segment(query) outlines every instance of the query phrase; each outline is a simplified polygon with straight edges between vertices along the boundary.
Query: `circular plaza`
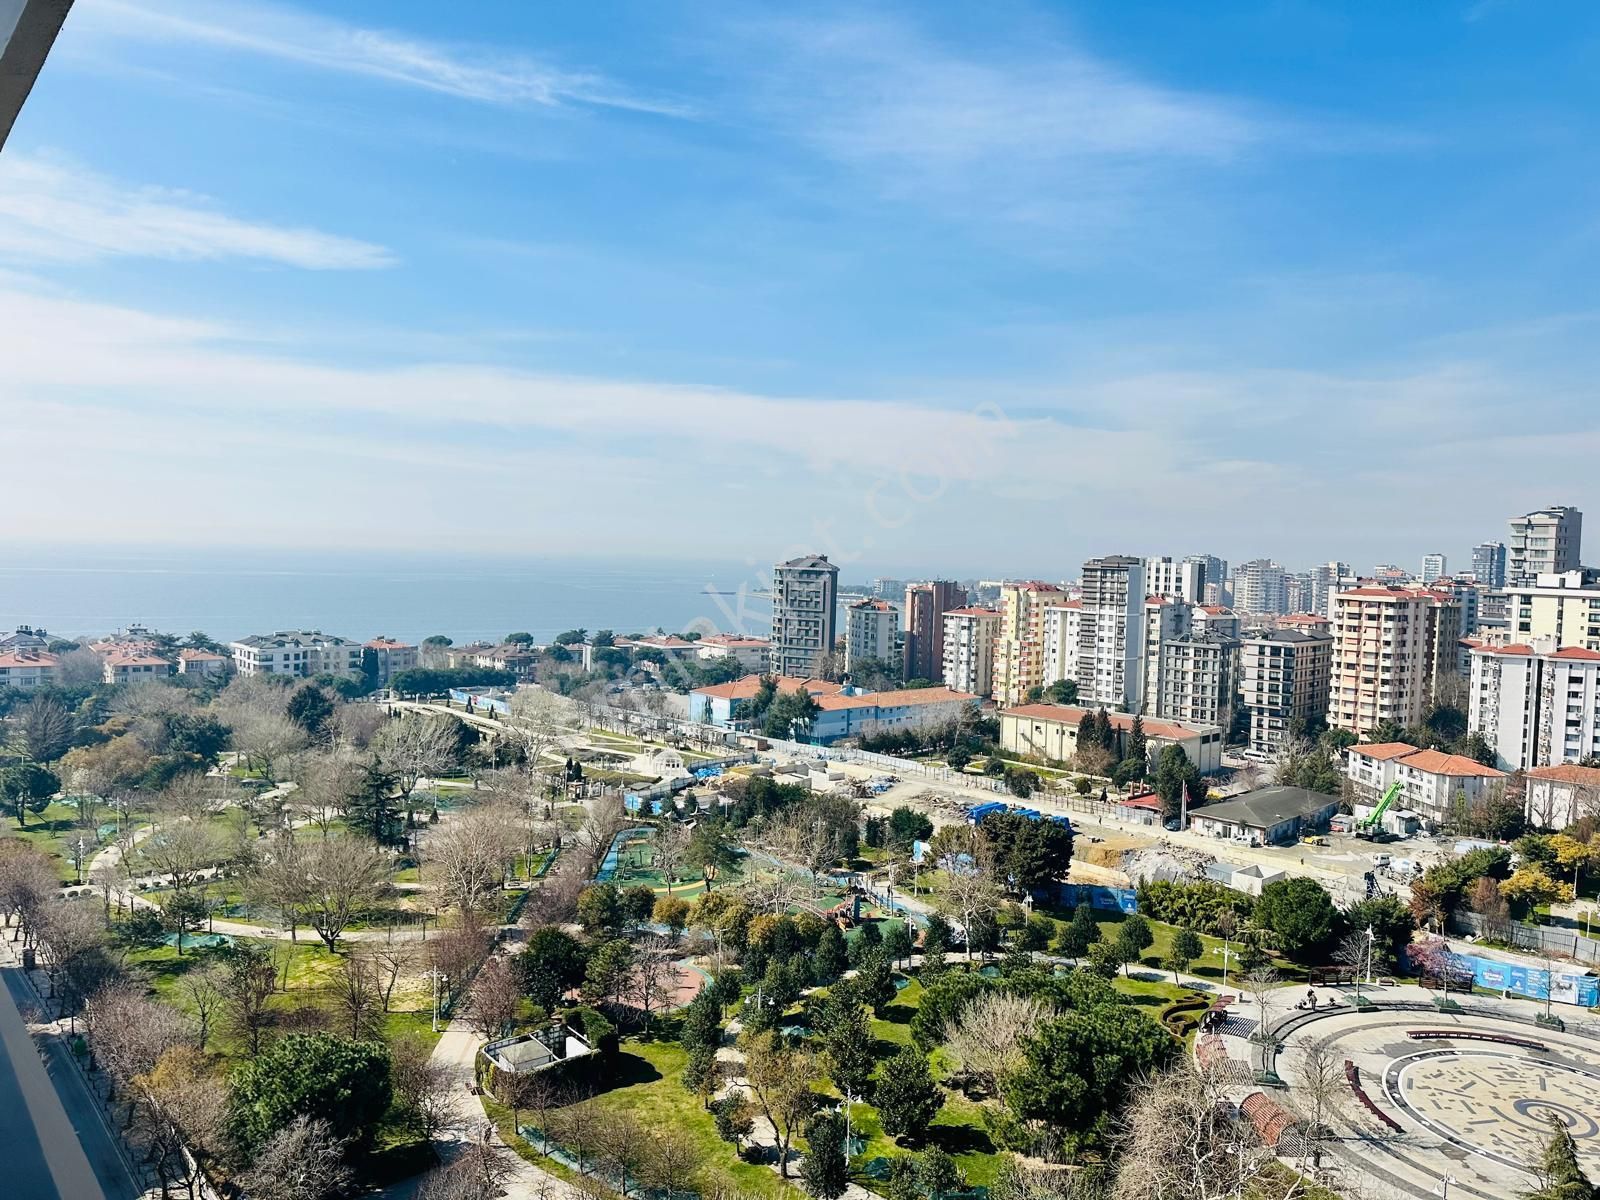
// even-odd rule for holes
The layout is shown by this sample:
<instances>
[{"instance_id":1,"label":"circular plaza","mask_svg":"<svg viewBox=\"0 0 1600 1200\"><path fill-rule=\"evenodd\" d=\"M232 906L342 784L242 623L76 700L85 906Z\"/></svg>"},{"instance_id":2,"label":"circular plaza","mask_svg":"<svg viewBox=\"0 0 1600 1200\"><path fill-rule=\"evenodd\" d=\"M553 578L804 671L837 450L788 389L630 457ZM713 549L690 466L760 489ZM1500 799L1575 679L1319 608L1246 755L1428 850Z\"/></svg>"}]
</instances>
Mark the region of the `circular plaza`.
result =
<instances>
[{"instance_id":1,"label":"circular plaza","mask_svg":"<svg viewBox=\"0 0 1600 1200\"><path fill-rule=\"evenodd\" d=\"M1275 1025L1278 1048L1273 1066L1287 1087L1275 1099L1306 1125L1320 1118L1327 1131L1319 1145L1337 1188L1348 1193L1410 1200L1448 1195L1496 1200L1526 1192L1536 1185L1532 1169L1550 1137L1553 1119L1572 1135L1585 1173L1600 1178L1600 1041L1569 1019L1565 1031L1537 1026L1530 1021L1537 1006L1519 1002L1470 1000L1460 1012L1444 1012L1422 1003L1363 1011L1347 1007L1295 1017Z\"/></svg>"}]
</instances>

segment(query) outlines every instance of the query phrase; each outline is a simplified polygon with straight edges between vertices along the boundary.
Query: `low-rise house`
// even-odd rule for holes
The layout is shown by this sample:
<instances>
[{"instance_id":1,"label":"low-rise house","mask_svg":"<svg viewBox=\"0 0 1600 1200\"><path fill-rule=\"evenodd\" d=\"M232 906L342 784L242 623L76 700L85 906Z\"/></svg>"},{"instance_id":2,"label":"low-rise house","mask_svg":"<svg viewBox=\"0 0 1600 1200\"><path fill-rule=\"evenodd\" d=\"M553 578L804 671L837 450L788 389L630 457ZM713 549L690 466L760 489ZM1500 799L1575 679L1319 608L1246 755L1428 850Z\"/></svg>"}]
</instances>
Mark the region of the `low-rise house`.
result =
<instances>
[{"instance_id":1,"label":"low-rise house","mask_svg":"<svg viewBox=\"0 0 1600 1200\"><path fill-rule=\"evenodd\" d=\"M1014 754L1067 762L1076 754L1079 725L1085 716L1092 715L1095 710L1077 705L1023 704L1001 711L1001 747ZM1179 745L1189 759L1203 774L1220 770L1224 732L1220 726L1142 719L1150 768L1155 768L1161 751L1169 745ZM1134 723L1133 715L1106 710L1107 719L1124 745Z\"/></svg>"},{"instance_id":2,"label":"low-rise house","mask_svg":"<svg viewBox=\"0 0 1600 1200\"><path fill-rule=\"evenodd\" d=\"M703 662L728 657L734 658L745 671L758 672L764 670L770 657L770 639L721 633L703 636L695 644L695 658Z\"/></svg>"},{"instance_id":3,"label":"low-rise house","mask_svg":"<svg viewBox=\"0 0 1600 1200\"><path fill-rule=\"evenodd\" d=\"M449 650L447 657L448 666L452 669L471 668L509 672L523 681L530 681L536 677L540 651L530 644L519 642L508 642L499 644L475 643Z\"/></svg>"},{"instance_id":4,"label":"low-rise house","mask_svg":"<svg viewBox=\"0 0 1600 1200\"><path fill-rule=\"evenodd\" d=\"M107 684L128 684L169 678L178 672L176 662L147 651L127 649L116 649L102 656L104 679Z\"/></svg>"},{"instance_id":5,"label":"low-rise house","mask_svg":"<svg viewBox=\"0 0 1600 1200\"><path fill-rule=\"evenodd\" d=\"M1338 797L1291 786L1271 786L1189 812L1189 828L1200 835L1255 845L1267 845L1292 842L1306 832L1323 828L1338 808Z\"/></svg>"},{"instance_id":6,"label":"low-rise house","mask_svg":"<svg viewBox=\"0 0 1600 1200\"><path fill-rule=\"evenodd\" d=\"M753 673L727 683L699 687L691 690L688 696L687 715L689 720L725 728L737 727L740 705L754 698L761 685L762 674ZM791 692L802 688L813 697L837 694L844 689L841 684L819 679L782 676L775 679L779 693Z\"/></svg>"},{"instance_id":7,"label":"low-rise house","mask_svg":"<svg viewBox=\"0 0 1600 1200\"><path fill-rule=\"evenodd\" d=\"M1132 796L1118 802L1115 809L1115 814L1119 819L1140 825L1153 826L1161 824L1161 803L1158 795L1147 793L1142 795Z\"/></svg>"},{"instance_id":8,"label":"low-rise house","mask_svg":"<svg viewBox=\"0 0 1600 1200\"><path fill-rule=\"evenodd\" d=\"M30 690L55 683L60 662L56 656L39 649L25 647L14 649L0 649L0 688L10 687L22 690Z\"/></svg>"},{"instance_id":9,"label":"low-rise house","mask_svg":"<svg viewBox=\"0 0 1600 1200\"><path fill-rule=\"evenodd\" d=\"M1600 815L1600 769L1569 764L1531 768L1525 772L1525 812L1528 822L1537 828L1559 830L1586 816Z\"/></svg>"},{"instance_id":10,"label":"low-rise house","mask_svg":"<svg viewBox=\"0 0 1600 1200\"><path fill-rule=\"evenodd\" d=\"M209 651L192 648L178 650L176 668L178 674L211 678L220 677L226 673L228 662L227 656Z\"/></svg>"},{"instance_id":11,"label":"low-rise house","mask_svg":"<svg viewBox=\"0 0 1600 1200\"><path fill-rule=\"evenodd\" d=\"M1466 757L1396 742L1355 745L1347 750L1346 773L1353 785L1357 800L1372 805L1398 780L1402 788L1391 810L1409 809L1431 827L1460 822L1471 808L1503 794L1508 774Z\"/></svg>"},{"instance_id":12,"label":"low-rise house","mask_svg":"<svg viewBox=\"0 0 1600 1200\"><path fill-rule=\"evenodd\" d=\"M0 636L0 652L27 650L42 651L47 649L51 637L46 630L20 624L13 633Z\"/></svg>"}]
</instances>

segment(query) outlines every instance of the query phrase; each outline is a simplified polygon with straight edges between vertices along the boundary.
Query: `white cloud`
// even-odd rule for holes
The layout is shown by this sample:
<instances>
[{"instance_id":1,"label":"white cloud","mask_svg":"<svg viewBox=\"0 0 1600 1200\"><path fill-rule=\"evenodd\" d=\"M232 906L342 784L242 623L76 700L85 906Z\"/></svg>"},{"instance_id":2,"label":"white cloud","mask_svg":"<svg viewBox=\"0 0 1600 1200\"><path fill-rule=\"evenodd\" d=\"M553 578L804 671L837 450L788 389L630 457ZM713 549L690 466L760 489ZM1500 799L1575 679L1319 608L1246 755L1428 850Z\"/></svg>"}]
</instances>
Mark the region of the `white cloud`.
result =
<instances>
[{"instance_id":1,"label":"white cloud","mask_svg":"<svg viewBox=\"0 0 1600 1200\"><path fill-rule=\"evenodd\" d=\"M669 100L638 95L594 72L561 70L519 55L498 55L482 49L454 48L403 35L360 27L284 6L240 0L164 0L147 4L136 0L99 0L74 18L74 29L163 41L189 42L264 56L322 70L365 77L473 101L505 105L588 105L676 116L689 115L685 107Z\"/></svg>"},{"instance_id":2,"label":"white cloud","mask_svg":"<svg viewBox=\"0 0 1600 1200\"><path fill-rule=\"evenodd\" d=\"M155 187L123 184L77 166L10 154L0 161L0 254L28 260L79 262L122 256L179 260L253 259L313 270L375 269L394 265L395 257L383 246L308 229L251 222L216 212L202 196Z\"/></svg>"}]
</instances>

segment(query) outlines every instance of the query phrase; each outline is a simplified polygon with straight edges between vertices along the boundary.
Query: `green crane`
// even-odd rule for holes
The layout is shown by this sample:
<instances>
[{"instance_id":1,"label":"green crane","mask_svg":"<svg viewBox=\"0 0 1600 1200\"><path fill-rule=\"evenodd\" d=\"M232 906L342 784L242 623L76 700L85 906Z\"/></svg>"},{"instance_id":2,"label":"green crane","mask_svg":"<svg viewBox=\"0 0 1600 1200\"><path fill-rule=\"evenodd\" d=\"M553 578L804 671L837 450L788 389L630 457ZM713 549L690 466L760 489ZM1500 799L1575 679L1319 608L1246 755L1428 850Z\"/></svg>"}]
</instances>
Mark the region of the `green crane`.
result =
<instances>
[{"instance_id":1,"label":"green crane","mask_svg":"<svg viewBox=\"0 0 1600 1200\"><path fill-rule=\"evenodd\" d=\"M1399 795L1402 789L1401 781L1395 780L1386 790L1376 808L1366 817L1357 822L1357 833L1369 834L1377 828L1382 817L1392 803Z\"/></svg>"}]
</instances>

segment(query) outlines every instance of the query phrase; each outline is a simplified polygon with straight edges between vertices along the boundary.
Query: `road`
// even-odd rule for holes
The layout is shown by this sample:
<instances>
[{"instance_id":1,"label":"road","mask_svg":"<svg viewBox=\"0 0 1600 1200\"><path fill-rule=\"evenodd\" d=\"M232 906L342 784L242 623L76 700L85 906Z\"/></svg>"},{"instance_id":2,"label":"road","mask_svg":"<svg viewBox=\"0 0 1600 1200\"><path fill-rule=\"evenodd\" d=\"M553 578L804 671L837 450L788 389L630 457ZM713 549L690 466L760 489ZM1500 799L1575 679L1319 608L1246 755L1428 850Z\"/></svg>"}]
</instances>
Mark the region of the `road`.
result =
<instances>
[{"instance_id":1,"label":"road","mask_svg":"<svg viewBox=\"0 0 1600 1200\"><path fill-rule=\"evenodd\" d=\"M24 1200L131 1200L140 1193L127 1177L103 1119L61 1040L50 1036L43 1059L19 1012L19 1005L35 1002L19 967L0 966L4 984L0 989L0 1146L4 1151L4 1180L0 1193Z\"/></svg>"}]
</instances>

